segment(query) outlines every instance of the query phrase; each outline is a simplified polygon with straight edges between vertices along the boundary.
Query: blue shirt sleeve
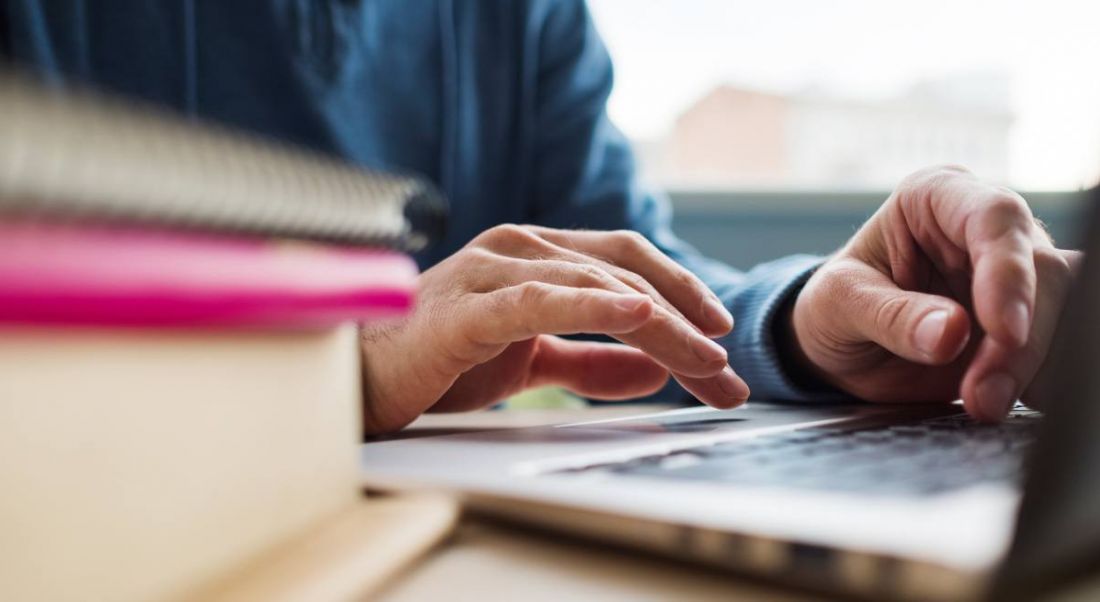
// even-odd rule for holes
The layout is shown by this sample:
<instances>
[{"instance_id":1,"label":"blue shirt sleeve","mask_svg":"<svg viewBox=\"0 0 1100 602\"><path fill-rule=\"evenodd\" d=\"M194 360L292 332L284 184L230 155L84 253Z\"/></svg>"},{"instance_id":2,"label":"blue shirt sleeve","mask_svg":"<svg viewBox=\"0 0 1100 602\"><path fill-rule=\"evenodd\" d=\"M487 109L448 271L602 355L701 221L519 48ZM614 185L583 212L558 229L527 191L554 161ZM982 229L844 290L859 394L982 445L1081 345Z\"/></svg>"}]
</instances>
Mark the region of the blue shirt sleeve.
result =
<instances>
[{"instance_id":1,"label":"blue shirt sleeve","mask_svg":"<svg viewBox=\"0 0 1100 602\"><path fill-rule=\"evenodd\" d=\"M670 231L671 211L667 198L640 185L630 144L608 119L605 105L612 86L613 72L610 57L596 30L583 1L555 2L542 27L537 95L534 222L557 228L631 229L644 235L665 253L698 275L723 301L735 317L735 330L720 341L729 350L730 363L752 388L753 399L818 400L837 396L799 388L785 372L772 335L772 324L786 299L797 292L822 260L813 256L792 256L758 266L744 273L704 256Z\"/></svg>"}]
</instances>

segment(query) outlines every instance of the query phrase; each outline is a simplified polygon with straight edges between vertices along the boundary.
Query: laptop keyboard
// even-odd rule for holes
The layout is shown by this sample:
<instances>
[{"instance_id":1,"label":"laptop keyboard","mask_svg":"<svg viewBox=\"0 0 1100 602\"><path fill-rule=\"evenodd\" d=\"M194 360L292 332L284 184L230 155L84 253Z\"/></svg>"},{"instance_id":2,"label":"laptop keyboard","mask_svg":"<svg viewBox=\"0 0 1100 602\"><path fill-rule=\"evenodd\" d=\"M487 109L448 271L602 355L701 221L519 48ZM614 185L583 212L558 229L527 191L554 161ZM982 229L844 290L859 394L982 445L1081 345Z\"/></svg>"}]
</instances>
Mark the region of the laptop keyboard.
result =
<instances>
[{"instance_id":1,"label":"laptop keyboard","mask_svg":"<svg viewBox=\"0 0 1100 602\"><path fill-rule=\"evenodd\" d=\"M993 425L978 423L964 415L938 417L902 424L857 428L846 426L811 428L685 449L661 456L649 456L622 463L575 469L568 472L581 472L594 469L627 476L666 479L700 480L745 485L776 486L903 495L931 495L978 483L1018 481L1021 477L1024 452L1034 439L1041 414L1018 407L1004 423Z\"/></svg>"}]
</instances>

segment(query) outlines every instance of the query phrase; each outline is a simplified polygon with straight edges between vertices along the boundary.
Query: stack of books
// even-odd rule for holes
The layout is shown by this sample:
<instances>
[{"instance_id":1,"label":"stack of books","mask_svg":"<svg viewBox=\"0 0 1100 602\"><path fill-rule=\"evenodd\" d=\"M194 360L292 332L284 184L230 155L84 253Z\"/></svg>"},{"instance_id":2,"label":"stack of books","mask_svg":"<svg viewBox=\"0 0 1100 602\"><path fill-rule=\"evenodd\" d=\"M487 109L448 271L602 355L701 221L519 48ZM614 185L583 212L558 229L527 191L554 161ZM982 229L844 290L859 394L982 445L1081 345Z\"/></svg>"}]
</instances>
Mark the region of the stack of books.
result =
<instances>
[{"instance_id":1,"label":"stack of books","mask_svg":"<svg viewBox=\"0 0 1100 602\"><path fill-rule=\"evenodd\" d=\"M361 393L357 322L402 316L413 304L416 267L404 251L422 243L442 217L442 206L431 187L418 179L367 172L320 155L86 92L47 90L23 78L0 76L0 488L0 600L146 600L187 598L208 590L229 572L296 538L361 497L356 468Z\"/></svg>"}]
</instances>

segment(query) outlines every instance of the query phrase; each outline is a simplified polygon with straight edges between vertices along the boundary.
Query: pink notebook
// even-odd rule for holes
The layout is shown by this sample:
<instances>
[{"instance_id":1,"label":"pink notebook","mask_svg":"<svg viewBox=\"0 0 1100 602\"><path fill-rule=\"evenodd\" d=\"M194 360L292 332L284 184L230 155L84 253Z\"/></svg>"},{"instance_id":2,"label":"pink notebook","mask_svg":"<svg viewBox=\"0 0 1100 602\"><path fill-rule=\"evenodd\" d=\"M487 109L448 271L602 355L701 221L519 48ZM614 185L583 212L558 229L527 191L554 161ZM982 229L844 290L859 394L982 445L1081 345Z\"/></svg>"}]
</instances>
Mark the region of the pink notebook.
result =
<instances>
[{"instance_id":1,"label":"pink notebook","mask_svg":"<svg viewBox=\"0 0 1100 602\"><path fill-rule=\"evenodd\" d=\"M0 323L129 326L213 326L294 328L324 326L347 321L363 321L405 314L413 304L417 268L411 258L397 252L335 247L308 243L275 241L120 227L0 221Z\"/></svg>"}]
</instances>

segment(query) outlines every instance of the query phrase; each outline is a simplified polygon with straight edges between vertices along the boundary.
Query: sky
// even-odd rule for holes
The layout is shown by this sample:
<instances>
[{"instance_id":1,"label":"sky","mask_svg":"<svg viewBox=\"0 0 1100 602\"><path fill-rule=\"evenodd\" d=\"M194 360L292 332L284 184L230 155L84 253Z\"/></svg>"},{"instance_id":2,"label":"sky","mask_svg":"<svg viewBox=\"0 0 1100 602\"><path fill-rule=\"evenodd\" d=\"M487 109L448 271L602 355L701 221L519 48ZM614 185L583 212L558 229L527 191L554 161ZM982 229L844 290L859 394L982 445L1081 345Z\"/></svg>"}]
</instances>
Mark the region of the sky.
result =
<instances>
[{"instance_id":1,"label":"sky","mask_svg":"<svg viewBox=\"0 0 1100 602\"><path fill-rule=\"evenodd\" d=\"M1100 29L1100 0L754 0L589 0L590 9L616 63L616 84L609 106L612 119L633 139L650 139L662 135L689 104L711 88L724 82L772 92L795 92L811 86L851 98L880 98L899 93L915 81L951 73L997 70L1009 75L1012 85L1007 104L1015 113L1010 152L1011 185L1028 190L1074 189L1095 184L1100 178Z\"/></svg>"}]
</instances>

